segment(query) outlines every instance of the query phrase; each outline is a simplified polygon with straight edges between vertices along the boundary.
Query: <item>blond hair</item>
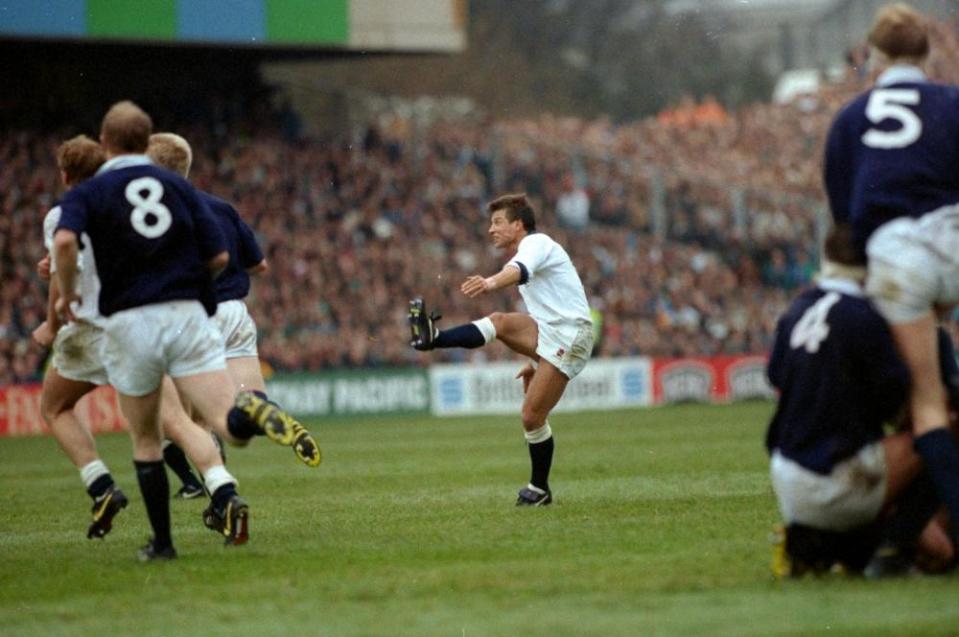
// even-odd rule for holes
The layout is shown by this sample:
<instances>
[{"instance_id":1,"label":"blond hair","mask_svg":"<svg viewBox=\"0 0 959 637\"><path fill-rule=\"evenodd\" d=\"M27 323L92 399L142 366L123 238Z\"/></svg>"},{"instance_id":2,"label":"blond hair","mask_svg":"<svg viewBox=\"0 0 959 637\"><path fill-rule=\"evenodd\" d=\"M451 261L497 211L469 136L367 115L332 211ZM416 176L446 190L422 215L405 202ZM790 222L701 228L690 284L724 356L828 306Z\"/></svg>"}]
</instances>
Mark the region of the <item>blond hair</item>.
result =
<instances>
[{"instance_id":1,"label":"blond hair","mask_svg":"<svg viewBox=\"0 0 959 637\"><path fill-rule=\"evenodd\" d=\"M188 176L192 163L192 150L188 142L182 136L169 132L160 132L150 136L147 151L148 156L158 165L179 174L185 178Z\"/></svg>"}]
</instances>

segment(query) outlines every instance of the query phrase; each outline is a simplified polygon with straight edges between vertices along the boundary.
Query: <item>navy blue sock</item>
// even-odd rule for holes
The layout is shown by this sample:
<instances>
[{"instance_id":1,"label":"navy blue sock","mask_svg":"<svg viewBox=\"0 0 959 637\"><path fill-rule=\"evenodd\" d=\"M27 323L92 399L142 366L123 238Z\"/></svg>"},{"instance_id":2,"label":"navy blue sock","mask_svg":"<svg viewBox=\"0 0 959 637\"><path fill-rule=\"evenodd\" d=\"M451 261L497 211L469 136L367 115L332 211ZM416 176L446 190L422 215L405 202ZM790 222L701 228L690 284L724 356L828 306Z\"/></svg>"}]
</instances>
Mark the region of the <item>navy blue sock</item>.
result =
<instances>
[{"instance_id":1,"label":"navy blue sock","mask_svg":"<svg viewBox=\"0 0 959 637\"><path fill-rule=\"evenodd\" d=\"M179 478L184 486L188 486L202 488L202 484L193 472L183 451L179 446L171 442L163 448L163 456L166 463L174 472Z\"/></svg>"},{"instance_id":2,"label":"navy blue sock","mask_svg":"<svg viewBox=\"0 0 959 637\"><path fill-rule=\"evenodd\" d=\"M95 500L105 493L110 487L114 486L114 481L109 473L97 477L87 490L88 494Z\"/></svg>"},{"instance_id":3,"label":"navy blue sock","mask_svg":"<svg viewBox=\"0 0 959 637\"><path fill-rule=\"evenodd\" d=\"M440 331L434 340L433 346L440 348L452 348L456 347L473 349L481 347L487 343L482 333L474 323L469 323Z\"/></svg>"},{"instance_id":4,"label":"navy blue sock","mask_svg":"<svg viewBox=\"0 0 959 637\"><path fill-rule=\"evenodd\" d=\"M554 439L551 435L547 440L537 443L528 443L528 448L531 461L531 473L530 484L546 491L549 491L548 479L551 467L554 449Z\"/></svg>"},{"instance_id":5,"label":"navy blue sock","mask_svg":"<svg viewBox=\"0 0 959 637\"><path fill-rule=\"evenodd\" d=\"M257 435L264 435L263 430L250 418L240 409L233 407L228 414L227 421L227 429L232 436L240 440L248 440Z\"/></svg>"},{"instance_id":6,"label":"navy blue sock","mask_svg":"<svg viewBox=\"0 0 959 637\"><path fill-rule=\"evenodd\" d=\"M211 497L212 504L215 510L216 511L221 514L230 498L236 494L236 485L233 483L227 483L216 489L216 490Z\"/></svg>"},{"instance_id":7,"label":"navy blue sock","mask_svg":"<svg viewBox=\"0 0 959 637\"><path fill-rule=\"evenodd\" d=\"M948 511L952 520L959 520L959 449L953 436L946 428L935 429L915 438L914 447L916 451L925 463L926 470L935 486L936 492ZM959 525L954 524L951 533L954 543L959 539Z\"/></svg>"},{"instance_id":8,"label":"navy blue sock","mask_svg":"<svg viewBox=\"0 0 959 637\"><path fill-rule=\"evenodd\" d=\"M255 436L262 435L266 433L258 426L254 420L241 410L233 407L228 414L227 423L227 428L231 435L238 439L247 440ZM264 400L276 405L274 401L270 401L266 393L258 390L252 390L251 393ZM221 456L224 456L221 446Z\"/></svg>"},{"instance_id":9,"label":"navy blue sock","mask_svg":"<svg viewBox=\"0 0 959 637\"><path fill-rule=\"evenodd\" d=\"M159 549L172 546L170 523L169 498L169 486L163 460L155 461L134 461L138 481L154 536L154 546Z\"/></svg>"}]
</instances>

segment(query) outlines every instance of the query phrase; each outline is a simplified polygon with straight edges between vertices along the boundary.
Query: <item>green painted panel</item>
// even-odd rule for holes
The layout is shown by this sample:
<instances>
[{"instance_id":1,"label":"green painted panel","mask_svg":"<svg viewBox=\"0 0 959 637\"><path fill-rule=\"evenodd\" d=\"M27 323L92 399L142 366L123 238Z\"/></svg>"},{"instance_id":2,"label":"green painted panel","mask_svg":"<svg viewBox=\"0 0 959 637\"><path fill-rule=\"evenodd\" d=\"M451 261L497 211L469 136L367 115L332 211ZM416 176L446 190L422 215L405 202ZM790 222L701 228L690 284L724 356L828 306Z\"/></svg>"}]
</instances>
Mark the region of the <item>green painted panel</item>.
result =
<instances>
[{"instance_id":1,"label":"green painted panel","mask_svg":"<svg viewBox=\"0 0 959 637\"><path fill-rule=\"evenodd\" d=\"M348 0L266 0L267 26L267 40L272 43L333 44L347 44L349 37L349 11Z\"/></svg>"},{"instance_id":2,"label":"green painted panel","mask_svg":"<svg viewBox=\"0 0 959 637\"><path fill-rule=\"evenodd\" d=\"M176 40L176 0L87 0L87 15L88 35L92 37Z\"/></svg>"}]
</instances>

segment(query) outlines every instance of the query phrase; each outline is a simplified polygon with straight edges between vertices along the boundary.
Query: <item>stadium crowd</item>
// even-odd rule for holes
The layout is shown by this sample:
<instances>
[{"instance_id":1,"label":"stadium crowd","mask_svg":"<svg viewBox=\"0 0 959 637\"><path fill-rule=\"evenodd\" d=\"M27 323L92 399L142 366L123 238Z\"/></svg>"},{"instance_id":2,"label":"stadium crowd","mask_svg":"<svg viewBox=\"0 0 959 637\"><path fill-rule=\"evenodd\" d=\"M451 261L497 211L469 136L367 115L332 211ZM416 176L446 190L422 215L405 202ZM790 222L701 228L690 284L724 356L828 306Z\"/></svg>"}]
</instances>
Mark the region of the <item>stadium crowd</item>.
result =
<instances>
[{"instance_id":1,"label":"stadium crowd","mask_svg":"<svg viewBox=\"0 0 959 637\"><path fill-rule=\"evenodd\" d=\"M499 294L473 301L455 292L466 274L496 272L506 258L490 248L483 204L498 193L524 191L538 204L539 226L570 251L594 308L602 314L601 356L644 355L665 356L766 352L778 317L794 290L811 282L817 257L817 225L825 212L821 181L822 142L835 109L869 81L857 66L849 66L845 78L786 104L757 104L729 113L707 99L703 117L675 117L675 111L628 124L547 116L526 121L438 121L424 128L401 116L384 117L351 135L322 139L301 137L292 111L255 106L242 113L220 108L208 113L209 120L176 128L195 147L192 179L198 187L231 201L257 233L272 269L255 282L249 306L260 330L260 357L278 370L315 370L338 367L426 364L408 345L407 300L420 294L453 325L487 312L514 308L519 295ZM54 154L58 143L78 130L5 130L0 139L0 384L38 380L44 356L29 339L45 311L45 286L33 267L43 255L41 220L60 192ZM954 25L939 24L930 75L945 80L959 80L959 49ZM508 355L504 347L470 351L444 351L447 360ZM170 124L161 113L155 119L158 131Z\"/></svg>"}]
</instances>

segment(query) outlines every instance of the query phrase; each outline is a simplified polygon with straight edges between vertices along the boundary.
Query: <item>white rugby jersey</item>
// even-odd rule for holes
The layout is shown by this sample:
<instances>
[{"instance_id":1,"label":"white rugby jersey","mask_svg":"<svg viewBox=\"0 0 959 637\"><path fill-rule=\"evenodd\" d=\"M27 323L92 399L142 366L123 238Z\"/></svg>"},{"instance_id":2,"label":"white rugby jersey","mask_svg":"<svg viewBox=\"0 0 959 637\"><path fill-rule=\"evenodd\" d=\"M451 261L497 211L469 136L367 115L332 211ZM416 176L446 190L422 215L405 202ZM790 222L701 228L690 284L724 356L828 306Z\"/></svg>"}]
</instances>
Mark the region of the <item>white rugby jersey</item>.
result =
<instances>
[{"instance_id":1,"label":"white rugby jersey","mask_svg":"<svg viewBox=\"0 0 959 637\"><path fill-rule=\"evenodd\" d=\"M81 300L79 304L75 303L73 309L76 318L102 327L103 319L99 312L98 303L100 288L100 282L97 274L96 265L91 242L85 232L80 238L81 247L78 254L78 280L77 285ZM44 218L43 226L45 247L51 256L51 275L55 276L56 266L53 256L53 246L54 234L59 222L61 214L61 209L59 205L51 209Z\"/></svg>"},{"instance_id":2,"label":"white rugby jersey","mask_svg":"<svg viewBox=\"0 0 959 637\"><path fill-rule=\"evenodd\" d=\"M519 291L530 314L535 321L552 325L592 323L590 312L583 285L568 255L563 247L546 235L538 232L527 235L519 242L517 253L507 264L519 268L521 275Z\"/></svg>"}]
</instances>

